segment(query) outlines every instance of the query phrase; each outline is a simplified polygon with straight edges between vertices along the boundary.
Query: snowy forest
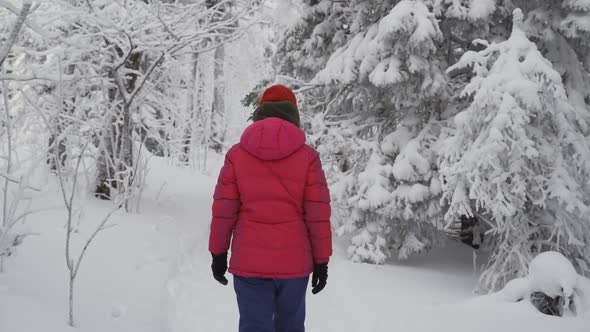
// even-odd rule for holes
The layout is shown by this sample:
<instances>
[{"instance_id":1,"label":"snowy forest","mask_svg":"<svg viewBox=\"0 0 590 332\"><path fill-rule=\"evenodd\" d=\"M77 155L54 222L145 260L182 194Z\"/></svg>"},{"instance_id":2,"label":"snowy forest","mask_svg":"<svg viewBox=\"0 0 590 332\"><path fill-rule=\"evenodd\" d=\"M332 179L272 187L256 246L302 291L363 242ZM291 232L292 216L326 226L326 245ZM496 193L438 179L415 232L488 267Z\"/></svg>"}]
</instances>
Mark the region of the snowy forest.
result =
<instances>
[{"instance_id":1,"label":"snowy forest","mask_svg":"<svg viewBox=\"0 0 590 332\"><path fill-rule=\"evenodd\" d=\"M229 290L212 287L207 242L214 186L226 152L237 143L266 87L281 83L295 92L307 143L319 152L330 189L335 252L325 297L310 298L309 331L471 331L475 324L479 331L586 331L590 323L590 11L590 0L13 0L0 0L0 285L0 332L69 331L236 331L235 299ZM497 315L505 316L510 325L498 326Z\"/></svg>"}]
</instances>

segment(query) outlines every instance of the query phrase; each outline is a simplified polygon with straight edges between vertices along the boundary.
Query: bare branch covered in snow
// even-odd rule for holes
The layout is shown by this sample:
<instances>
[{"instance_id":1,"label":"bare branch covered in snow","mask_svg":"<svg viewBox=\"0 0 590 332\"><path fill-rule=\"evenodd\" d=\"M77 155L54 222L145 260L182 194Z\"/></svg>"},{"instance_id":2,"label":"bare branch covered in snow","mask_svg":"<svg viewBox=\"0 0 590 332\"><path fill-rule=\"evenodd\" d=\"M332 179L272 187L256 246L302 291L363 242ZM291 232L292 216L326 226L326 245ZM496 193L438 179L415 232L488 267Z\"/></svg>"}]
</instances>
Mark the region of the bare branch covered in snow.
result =
<instances>
[{"instance_id":1,"label":"bare branch covered in snow","mask_svg":"<svg viewBox=\"0 0 590 332\"><path fill-rule=\"evenodd\" d=\"M17 19L7 39L0 48L0 68L1 68L17 38L20 31L22 27L25 22L30 9L32 5L31 0L24 0L22 3L22 7L18 14ZM0 2L0 6L4 5ZM5 4L10 5L10 2Z\"/></svg>"}]
</instances>

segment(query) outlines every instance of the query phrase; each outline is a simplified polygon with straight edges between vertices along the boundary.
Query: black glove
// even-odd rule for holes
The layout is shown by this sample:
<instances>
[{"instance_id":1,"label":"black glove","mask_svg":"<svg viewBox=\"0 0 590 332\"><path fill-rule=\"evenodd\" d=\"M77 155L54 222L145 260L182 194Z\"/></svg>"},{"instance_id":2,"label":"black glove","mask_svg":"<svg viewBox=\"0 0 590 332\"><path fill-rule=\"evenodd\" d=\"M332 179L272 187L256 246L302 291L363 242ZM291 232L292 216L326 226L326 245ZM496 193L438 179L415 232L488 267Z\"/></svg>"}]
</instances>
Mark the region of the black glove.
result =
<instances>
[{"instance_id":1,"label":"black glove","mask_svg":"<svg viewBox=\"0 0 590 332\"><path fill-rule=\"evenodd\" d=\"M212 263L211 267L214 279L223 285L227 285L228 281L225 276L228 268L227 265L227 258L228 254L226 253L221 254L217 255L211 253L212 257Z\"/></svg>"},{"instance_id":2,"label":"black glove","mask_svg":"<svg viewBox=\"0 0 590 332\"><path fill-rule=\"evenodd\" d=\"M312 294L316 294L323 290L327 284L328 272L328 263L322 264L315 264L313 273L312 278Z\"/></svg>"}]
</instances>

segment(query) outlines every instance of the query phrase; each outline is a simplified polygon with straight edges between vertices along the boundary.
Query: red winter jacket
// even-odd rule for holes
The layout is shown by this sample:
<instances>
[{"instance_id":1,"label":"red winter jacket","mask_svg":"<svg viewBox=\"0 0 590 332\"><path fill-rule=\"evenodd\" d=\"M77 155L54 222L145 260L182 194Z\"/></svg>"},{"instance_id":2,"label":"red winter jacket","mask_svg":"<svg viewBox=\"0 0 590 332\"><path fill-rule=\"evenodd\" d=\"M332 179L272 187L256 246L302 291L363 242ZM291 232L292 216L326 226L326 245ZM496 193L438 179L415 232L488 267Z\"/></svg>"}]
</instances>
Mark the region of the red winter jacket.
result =
<instances>
[{"instance_id":1,"label":"red winter jacket","mask_svg":"<svg viewBox=\"0 0 590 332\"><path fill-rule=\"evenodd\" d=\"M273 117L255 122L246 129L239 142L226 153L225 163L220 172L214 195L209 250L215 254L227 252L233 235L229 273L245 277L292 278L308 276L313 270L313 263L327 263L332 253L330 196L318 153L305 143L305 135L301 129L287 121Z\"/></svg>"}]
</instances>

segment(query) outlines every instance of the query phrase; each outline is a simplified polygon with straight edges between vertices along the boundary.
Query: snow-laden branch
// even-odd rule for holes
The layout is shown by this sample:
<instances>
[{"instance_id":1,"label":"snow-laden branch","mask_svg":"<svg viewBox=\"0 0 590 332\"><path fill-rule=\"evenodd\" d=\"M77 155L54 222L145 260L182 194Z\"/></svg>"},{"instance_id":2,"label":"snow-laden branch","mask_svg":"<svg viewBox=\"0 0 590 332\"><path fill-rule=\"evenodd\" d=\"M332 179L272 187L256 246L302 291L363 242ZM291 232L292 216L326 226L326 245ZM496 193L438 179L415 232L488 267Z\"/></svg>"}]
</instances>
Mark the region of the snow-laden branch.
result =
<instances>
[{"instance_id":1,"label":"snow-laden branch","mask_svg":"<svg viewBox=\"0 0 590 332\"><path fill-rule=\"evenodd\" d=\"M10 182L21 185L20 184L23 182L21 180L17 179L5 174L0 173L0 177L3 178L9 182ZM42 191L38 188L27 185L23 186L27 189L28 189L39 192L40 191Z\"/></svg>"},{"instance_id":2,"label":"snow-laden branch","mask_svg":"<svg viewBox=\"0 0 590 332\"><path fill-rule=\"evenodd\" d=\"M58 78L44 75L38 75L34 74L26 75L21 75L8 74L4 75L0 75L0 81L16 81L23 82L39 80L42 81L58 81Z\"/></svg>"},{"instance_id":3,"label":"snow-laden branch","mask_svg":"<svg viewBox=\"0 0 590 332\"><path fill-rule=\"evenodd\" d=\"M48 39L52 39L57 37L57 35L55 34L50 33L45 29L39 26L38 24L31 20L27 18L26 20L25 18L24 24L41 36L42 36ZM0 0L0 7L4 8L16 15L20 15L20 11L13 5L9 2L5 0Z\"/></svg>"},{"instance_id":4,"label":"snow-laden branch","mask_svg":"<svg viewBox=\"0 0 590 332\"><path fill-rule=\"evenodd\" d=\"M127 101L126 99L127 106L131 105L131 104L137 95L141 90L156 68L160 65L166 54L167 53L162 53L158 59L153 62L151 66L141 80L137 85L134 91L129 95Z\"/></svg>"},{"instance_id":5,"label":"snow-laden branch","mask_svg":"<svg viewBox=\"0 0 590 332\"><path fill-rule=\"evenodd\" d=\"M118 200L119 202L106 214L98 225L87 239L76 261L75 266L73 270L73 277L76 277L80 269L80 265L89 247L99 233L101 231L107 228L105 224L109 221L113 214L120 210L129 199L132 195L127 195L119 198Z\"/></svg>"},{"instance_id":6,"label":"snow-laden branch","mask_svg":"<svg viewBox=\"0 0 590 332\"><path fill-rule=\"evenodd\" d=\"M26 20L27 15L28 15L32 5L31 0L24 0L20 11L17 19L9 35L7 40L1 48L0 46L0 68L1 68L10 51L16 40L20 31ZM4 5L0 1L0 6Z\"/></svg>"}]
</instances>

